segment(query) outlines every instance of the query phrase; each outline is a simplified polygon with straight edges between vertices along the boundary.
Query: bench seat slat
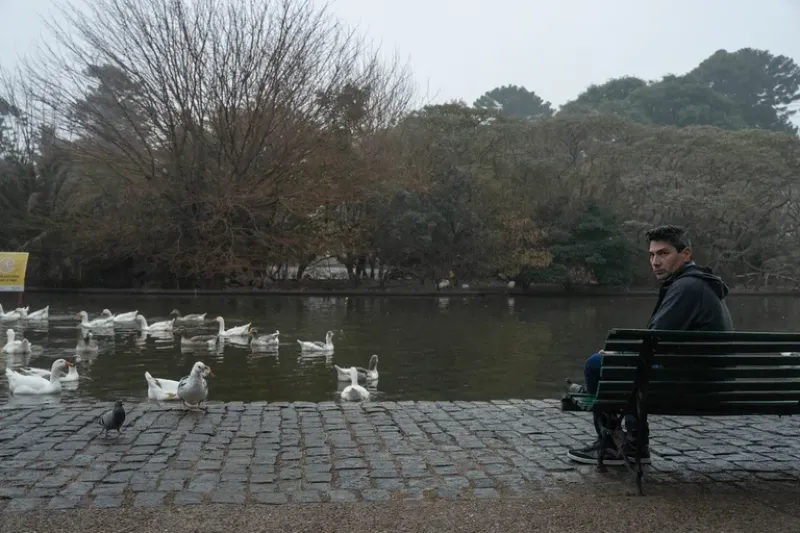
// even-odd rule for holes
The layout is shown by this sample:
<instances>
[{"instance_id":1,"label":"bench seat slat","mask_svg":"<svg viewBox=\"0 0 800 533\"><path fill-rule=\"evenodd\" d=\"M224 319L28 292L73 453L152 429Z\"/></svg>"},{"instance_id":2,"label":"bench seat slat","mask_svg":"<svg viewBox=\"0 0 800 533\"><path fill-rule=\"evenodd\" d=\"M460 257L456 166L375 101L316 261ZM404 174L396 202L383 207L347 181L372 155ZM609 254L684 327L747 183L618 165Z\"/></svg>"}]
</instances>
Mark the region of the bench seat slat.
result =
<instances>
[{"instance_id":1,"label":"bench seat slat","mask_svg":"<svg viewBox=\"0 0 800 533\"><path fill-rule=\"evenodd\" d=\"M724 367L722 368L711 368L701 369L692 374L687 372L687 368L655 368L650 371L650 379L657 381L710 381L714 380L725 381L733 379L767 379L800 378L800 367L781 368L777 367L765 368L743 367ZM614 381L633 381L637 370L632 367L605 367L601 368L601 381L607 380Z\"/></svg>"},{"instance_id":2,"label":"bench seat slat","mask_svg":"<svg viewBox=\"0 0 800 533\"><path fill-rule=\"evenodd\" d=\"M761 380L744 379L740 380L716 381L648 381L648 393L669 392L676 394L706 392L741 391L800 391L800 379L770 380ZM634 385L633 381L602 381L599 388L603 393L621 391L628 393L633 390Z\"/></svg>"},{"instance_id":3,"label":"bench seat slat","mask_svg":"<svg viewBox=\"0 0 800 533\"><path fill-rule=\"evenodd\" d=\"M655 355L652 363L673 367L727 367L741 365L779 366L795 366L800 367L800 356L766 355L733 355L700 354L696 355ZM610 366L623 367L628 366L635 367L638 363L639 353L627 353L625 354L604 354L602 361L603 366Z\"/></svg>"},{"instance_id":4,"label":"bench seat slat","mask_svg":"<svg viewBox=\"0 0 800 533\"><path fill-rule=\"evenodd\" d=\"M779 401L794 401L800 409L800 391L728 391L689 393L677 394L665 391L663 392L648 392L647 403L664 404L712 405L730 402L757 403ZM630 391L607 391L601 386L597 395L597 401L626 401L630 396Z\"/></svg>"},{"instance_id":5,"label":"bench seat slat","mask_svg":"<svg viewBox=\"0 0 800 533\"><path fill-rule=\"evenodd\" d=\"M791 352L800 353L800 342L740 342L694 341L690 342L659 342L656 349L659 354L712 355L737 354L755 354L760 353L780 355L781 352ZM609 351L639 353L643 342L639 340L605 340L604 350Z\"/></svg>"},{"instance_id":6,"label":"bench seat slat","mask_svg":"<svg viewBox=\"0 0 800 533\"><path fill-rule=\"evenodd\" d=\"M686 415L693 416L725 416L768 414L775 415L793 415L800 414L800 407L797 402L778 402L747 403L739 402L728 402L709 405L697 404L693 405L680 403L655 404L648 402L647 407L648 414L659 414L679 416ZM599 399L594 402L594 409L603 412L614 411L624 408L626 402L610 401L603 401Z\"/></svg>"}]
</instances>

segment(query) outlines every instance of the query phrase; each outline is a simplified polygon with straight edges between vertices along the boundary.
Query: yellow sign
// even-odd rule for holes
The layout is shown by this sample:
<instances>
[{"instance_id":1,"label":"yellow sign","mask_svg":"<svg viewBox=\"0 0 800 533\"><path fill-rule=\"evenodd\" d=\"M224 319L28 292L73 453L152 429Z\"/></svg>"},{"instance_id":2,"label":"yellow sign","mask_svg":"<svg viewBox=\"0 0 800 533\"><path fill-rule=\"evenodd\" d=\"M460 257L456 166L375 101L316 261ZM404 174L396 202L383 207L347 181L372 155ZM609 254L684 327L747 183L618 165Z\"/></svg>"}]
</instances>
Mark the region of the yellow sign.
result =
<instances>
[{"instance_id":1,"label":"yellow sign","mask_svg":"<svg viewBox=\"0 0 800 533\"><path fill-rule=\"evenodd\" d=\"M0 252L0 292L24 292L26 272L29 254L28 252Z\"/></svg>"}]
</instances>

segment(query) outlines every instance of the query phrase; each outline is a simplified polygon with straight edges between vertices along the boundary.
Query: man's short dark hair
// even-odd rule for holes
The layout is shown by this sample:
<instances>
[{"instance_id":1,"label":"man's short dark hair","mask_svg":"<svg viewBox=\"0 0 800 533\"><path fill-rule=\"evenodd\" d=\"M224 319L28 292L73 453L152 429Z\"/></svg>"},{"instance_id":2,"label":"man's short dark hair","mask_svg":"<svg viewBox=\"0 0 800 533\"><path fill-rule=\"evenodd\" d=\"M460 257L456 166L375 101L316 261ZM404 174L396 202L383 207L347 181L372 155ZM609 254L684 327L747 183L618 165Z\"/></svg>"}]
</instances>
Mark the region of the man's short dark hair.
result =
<instances>
[{"instance_id":1,"label":"man's short dark hair","mask_svg":"<svg viewBox=\"0 0 800 533\"><path fill-rule=\"evenodd\" d=\"M674 247L678 252L691 247L691 242L685 229L674 225L662 225L648 230L646 234L648 242L657 241L661 241L666 242Z\"/></svg>"}]
</instances>

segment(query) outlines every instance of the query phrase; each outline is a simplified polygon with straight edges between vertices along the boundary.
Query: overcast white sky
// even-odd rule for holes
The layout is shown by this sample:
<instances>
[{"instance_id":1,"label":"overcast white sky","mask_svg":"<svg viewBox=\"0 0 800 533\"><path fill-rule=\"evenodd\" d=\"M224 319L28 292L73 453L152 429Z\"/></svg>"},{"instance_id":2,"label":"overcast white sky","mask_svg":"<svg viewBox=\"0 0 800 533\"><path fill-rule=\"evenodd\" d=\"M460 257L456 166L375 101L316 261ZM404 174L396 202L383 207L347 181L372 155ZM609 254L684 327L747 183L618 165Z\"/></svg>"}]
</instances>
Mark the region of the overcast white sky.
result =
<instances>
[{"instance_id":1,"label":"overcast white sky","mask_svg":"<svg viewBox=\"0 0 800 533\"><path fill-rule=\"evenodd\" d=\"M411 66L420 89L436 102L460 98L472 103L481 93L501 84L524 85L557 106L576 96L589 85L627 74L653 80L667 73L684 73L718 49L735 50L744 47L754 47L789 56L800 62L800 0L637 0L422 0L331 0L332 12L379 43L388 52L396 52ZM40 39L44 29L39 17L52 9L52 0L0 0L0 64L9 68Z\"/></svg>"}]
</instances>

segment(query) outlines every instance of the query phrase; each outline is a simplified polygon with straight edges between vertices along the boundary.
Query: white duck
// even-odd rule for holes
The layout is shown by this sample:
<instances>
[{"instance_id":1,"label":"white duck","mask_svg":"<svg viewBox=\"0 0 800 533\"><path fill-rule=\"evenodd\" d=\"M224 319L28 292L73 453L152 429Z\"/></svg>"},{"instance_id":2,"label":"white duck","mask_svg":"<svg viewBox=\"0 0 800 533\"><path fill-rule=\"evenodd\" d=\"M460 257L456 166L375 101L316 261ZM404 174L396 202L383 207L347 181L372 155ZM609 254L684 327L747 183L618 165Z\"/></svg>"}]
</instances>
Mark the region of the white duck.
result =
<instances>
[{"instance_id":1,"label":"white duck","mask_svg":"<svg viewBox=\"0 0 800 533\"><path fill-rule=\"evenodd\" d=\"M218 344L220 340L218 335L198 335L190 337L186 335L186 330L180 326L174 329L173 333L180 335L180 343L182 347L207 347L212 348Z\"/></svg>"},{"instance_id":2,"label":"white duck","mask_svg":"<svg viewBox=\"0 0 800 533\"><path fill-rule=\"evenodd\" d=\"M44 308L38 310L31 313L27 313L29 308L22 308L16 310L19 311L22 313L22 318L29 320L49 320L49 305Z\"/></svg>"},{"instance_id":3,"label":"white duck","mask_svg":"<svg viewBox=\"0 0 800 533\"><path fill-rule=\"evenodd\" d=\"M222 337L247 336L250 327L252 323L248 323L244 325L231 328L226 331L225 326L224 318L221 316L217 316L214 320L219 323L218 335Z\"/></svg>"},{"instance_id":4,"label":"white duck","mask_svg":"<svg viewBox=\"0 0 800 533\"><path fill-rule=\"evenodd\" d=\"M178 309L174 309L170 312L169 316L174 316L177 322L204 322L206 318L207 313L197 314L192 314L182 315Z\"/></svg>"},{"instance_id":5,"label":"white duck","mask_svg":"<svg viewBox=\"0 0 800 533\"><path fill-rule=\"evenodd\" d=\"M12 321L19 320L22 316L21 312L17 310L6 312L3 309L2 305L0 305L0 320L8 321Z\"/></svg>"},{"instance_id":6,"label":"white duck","mask_svg":"<svg viewBox=\"0 0 800 533\"><path fill-rule=\"evenodd\" d=\"M279 338L280 332L277 330L272 334L256 336L257 328L252 328L247 332L250 336L250 346L256 348L277 348L279 345Z\"/></svg>"},{"instance_id":7,"label":"white duck","mask_svg":"<svg viewBox=\"0 0 800 533\"><path fill-rule=\"evenodd\" d=\"M118 314L114 315L109 309L103 309L101 315L107 318L111 318L114 323L130 323L135 322L138 314L138 310Z\"/></svg>"},{"instance_id":8,"label":"white duck","mask_svg":"<svg viewBox=\"0 0 800 533\"><path fill-rule=\"evenodd\" d=\"M178 399L177 390L178 392L179 381L160 378L154 378L147 370L145 373L145 378L148 384L148 398L151 399L161 401ZM203 374L205 376L211 373L211 369L206 365Z\"/></svg>"},{"instance_id":9,"label":"white duck","mask_svg":"<svg viewBox=\"0 0 800 533\"><path fill-rule=\"evenodd\" d=\"M149 326L144 316L139 313L136 317L136 321L138 324L141 331L148 332L155 332L172 331L173 329L174 319L163 321L155 322Z\"/></svg>"},{"instance_id":10,"label":"white duck","mask_svg":"<svg viewBox=\"0 0 800 533\"><path fill-rule=\"evenodd\" d=\"M195 407L200 408L200 403L206 400L208 396L208 386L205 375L215 376L210 368L202 362L198 361L194 364L191 373L179 381L177 389L177 396L182 400L185 407Z\"/></svg>"},{"instance_id":11,"label":"white duck","mask_svg":"<svg viewBox=\"0 0 800 533\"><path fill-rule=\"evenodd\" d=\"M91 354L95 354L99 352L99 347L97 341L93 339L93 335L90 330L85 336L81 336L76 346L76 353Z\"/></svg>"},{"instance_id":12,"label":"white duck","mask_svg":"<svg viewBox=\"0 0 800 533\"><path fill-rule=\"evenodd\" d=\"M21 369L20 373L27 375L38 376L49 380L53 372L55 367L59 360L58 360L53 363L51 370L31 367L25 369ZM79 376L77 368L73 363L68 366L68 373L66 374L60 373L59 381L63 382L74 382L79 380Z\"/></svg>"},{"instance_id":13,"label":"white duck","mask_svg":"<svg viewBox=\"0 0 800 533\"><path fill-rule=\"evenodd\" d=\"M350 401L369 400L370 395L369 391L357 383L358 375L355 367L351 367L349 370L351 380L351 384L343 389L341 393L341 397L343 400Z\"/></svg>"},{"instance_id":14,"label":"white duck","mask_svg":"<svg viewBox=\"0 0 800 533\"><path fill-rule=\"evenodd\" d=\"M17 340L15 338L15 333L13 329L9 328L6 332L7 337L7 341L2 349L2 353L17 354L26 354L31 352L31 344L27 339Z\"/></svg>"},{"instance_id":15,"label":"white duck","mask_svg":"<svg viewBox=\"0 0 800 533\"><path fill-rule=\"evenodd\" d=\"M81 320L80 327L90 329L103 329L113 327L113 317L101 317L94 319L90 321L88 318L88 313L82 309L78 314Z\"/></svg>"},{"instance_id":16,"label":"white duck","mask_svg":"<svg viewBox=\"0 0 800 533\"><path fill-rule=\"evenodd\" d=\"M378 362L378 356L374 353L370 359L368 368L359 367L342 368L337 365L333 365L337 372L337 377L339 381L350 381L350 369L355 368L359 379L370 381L378 380L379 377L377 368Z\"/></svg>"},{"instance_id":17,"label":"white duck","mask_svg":"<svg viewBox=\"0 0 800 533\"><path fill-rule=\"evenodd\" d=\"M298 339L297 341L300 345L302 351L322 351L329 352L334 350L334 346L332 342L333 332L329 330L326 334L326 338L325 343L317 341L302 341Z\"/></svg>"},{"instance_id":18,"label":"white duck","mask_svg":"<svg viewBox=\"0 0 800 533\"><path fill-rule=\"evenodd\" d=\"M64 359L58 359L52 364L49 380L37 375L25 375L6 367L6 374L9 384L9 389L12 394L31 395L35 395L56 394L61 392L61 376L66 373L67 369L73 365Z\"/></svg>"}]
</instances>

